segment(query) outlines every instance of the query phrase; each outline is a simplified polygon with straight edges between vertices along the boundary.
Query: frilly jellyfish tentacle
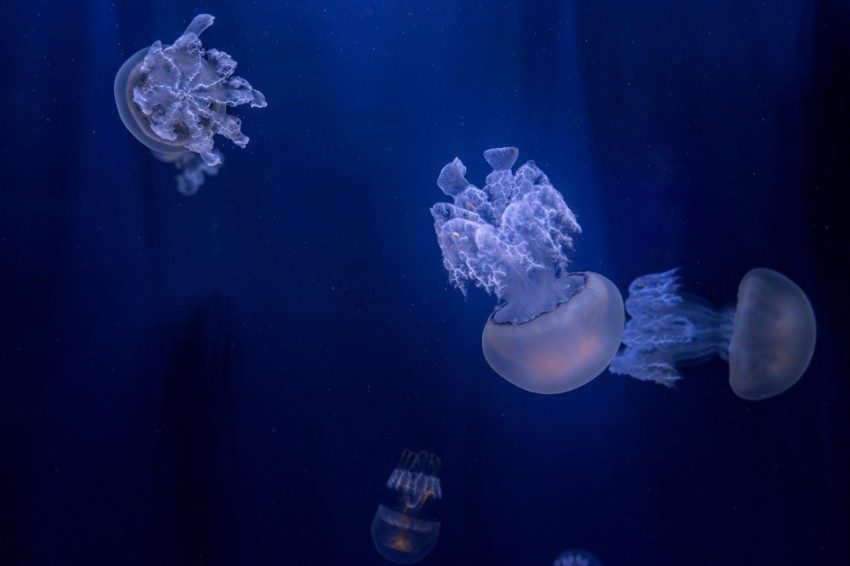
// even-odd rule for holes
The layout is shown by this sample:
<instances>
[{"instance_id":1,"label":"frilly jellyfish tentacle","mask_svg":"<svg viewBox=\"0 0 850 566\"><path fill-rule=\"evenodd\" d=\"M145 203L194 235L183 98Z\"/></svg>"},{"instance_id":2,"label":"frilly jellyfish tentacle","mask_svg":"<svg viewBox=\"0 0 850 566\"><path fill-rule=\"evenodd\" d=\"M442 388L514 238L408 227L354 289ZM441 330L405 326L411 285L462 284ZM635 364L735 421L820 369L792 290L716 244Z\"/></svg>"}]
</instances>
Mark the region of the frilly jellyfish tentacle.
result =
<instances>
[{"instance_id":1,"label":"frilly jellyfish tentacle","mask_svg":"<svg viewBox=\"0 0 850 566\"><path fill-rule=\"evenodd\" d=\"M553 308L562 300L555 285L548 285L566 269L568 261L563 249L572 247L571 233L581 232L575 216L541 170L531 162L524 164L514 176L509 168L515 161L519 151L515 148L497 148L484 152L492 166L499 168L489 175L484 190L479 189L465 179L466 168L458 158L444 167L438 178L438 186L448 195L454 197L454 204L438 203L431 210L445 265L452 283L465 292L465 283L469 280L510 305L500 311L499 320L527 321L543 311ZM541 285L550 287L541 291Z\"/></svg>"},{"instance_id":2,"label":"frilly jellyfish tentacle","mask_svg":"<svg viewBox=\"0 0 850 566\"><path fill-rule=\"evenodd\" d=\"M597 274L568 274L565 250L572 248L572 234L582 231L575 216L541 170L531 161L511 172L519 153L515 147L488 149L483 156L494 170L487 176L485 188L481 189L467 182L465 166L457 157L442 169L436 184L455 202L435 204L431 209L438 241L450 282L464 292L469 281L501 300L488 322L483 339L485 356L492 367L505 379L525 389L541 393L554 393L567 391L590 381L606 367L619 346L624 317L621 296L611 282ZM560 355L565 346L560 340L573 340L572 347L589 342L575 338L582 334L595 337L595 347L572 352L577 356L596 356L593 360L571 361ZM533 346L530 338L547 347Z\"/></svg>"},{"instance_id":3,"label":"frilly jellyfish tentacle","mask_svg":"<svg viewBox=\"0 0 850 566\"><path fill-rule=\"evenodd\" d=\"M717 354L727 358L734 319L734 311L730 309L719 310L697 297L690 297L680 293L681 285L676 268L665 272L637 277L629 286L629 294L625 302L625 308L631 318L626 325L622 340L625 347L614 359L609 368L612 373L621 374L671 387L681 378L677 365L689 364L693 365L707 360Z\"/></svg>"},{"instance_id":4,"label":"frilly jellyfish tentacle","mask_svg":"<svg viewBox=\"0 0 850 566\"><path fill-rule=\"evenodd\" d=\"M198 155L192 152L168 153L152 152L157 159L167 163L173 163L179 173L175 176L178 191L185 196L193 196L205 182L206 176L214 176L218 174L219 166L210 166ZM220 165L223 161L223 157L217 149L213 149L220 159Z\"/></svg>"},{"instance_id":5,"label":"frilly jellyfish tentacle","mask_svg":"<svg viewBox=\"0 0 850 566\"><path fill-rule=\"evenodd\" d=\"M442 169L437 181L438 186L447 196L454 196L456 195L471 185L465 178L466 168L458 157L453 160Z\"/></svg>"},{"instance_id":6,"label":"frilly jellyfish tentacle","mask_svg":"<svg viewBox=\"0 0 850 566\"><path fill-rule=\"evenodd\" d=\"M195 16L186 29L183 35L184 37L190 34L199 35L214 23L214 17L209 14L200 14Z\"/></svg>"},{"instance_id":7,"label":"frilly jellyfish tentacle","mask_svg":"<svg viewBox=\"0 0 850 566\"><path fill-rule=\"evenodd\" d=\"M497 218L501 216L508 205L514 201L519 189L514 182L511 170L518 156L518 149L511 147L489 149L484 152L484 158L493 169L486 179L485 190Z\"/></svg>"},{"instance_id":8,"label":"frilly jellyfish tentacle","mask_svg":"<svg viewBox=\"0 0 850 566\"><path fill-rule=\"evenodd\" d=\"M518 149L514 147L504 147L500 148L494 148L486 150L483 155L488 164L493 168L494 173L507 171L510 172L518 157Z\"/></svg>"}]
</instances>

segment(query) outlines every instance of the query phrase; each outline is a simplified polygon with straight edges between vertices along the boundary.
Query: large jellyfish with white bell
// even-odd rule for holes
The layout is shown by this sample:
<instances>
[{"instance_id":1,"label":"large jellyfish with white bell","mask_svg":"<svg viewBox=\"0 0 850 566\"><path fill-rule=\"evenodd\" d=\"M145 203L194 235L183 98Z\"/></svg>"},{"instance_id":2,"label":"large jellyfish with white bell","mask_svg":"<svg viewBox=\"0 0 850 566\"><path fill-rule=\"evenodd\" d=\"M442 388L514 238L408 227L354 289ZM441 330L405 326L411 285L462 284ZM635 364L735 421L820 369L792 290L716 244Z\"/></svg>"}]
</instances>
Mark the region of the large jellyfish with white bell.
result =
<instances>
[{"instance_id":1,"label":"large jellyfish with white bell","mask_svg":"<svg viewBox=\"0 0 850 566\"><path fill-rule=\"evenodd\" d=\"M493 169L481 190L465 179L466 168L458 158L445 166L436 183L454 202L441 202L431 208L438 240L450 281L465 293L468 280L501 300L486 322L482 338L482 348L486 361L504 379L529 392L552 394L569 391L588 383L605 370L618 349L624 325L623 300L615 285L604 276L591 272L568 272L565 250L572 247L572 234L581 232L576 217L540 168L530 161L511 172L519 153L516 147L488 149L483 156Z\"/></svg>"},{"instance_id":2,"label":"large jellyfish with white bell","mask_svg":"<svg viewBox=\"0 0 850 566\"><path fill-rule=\"evenodd\" d=\"M812 307L803 290L787 277L771 269L757 268L748 272L740 281L737 305L717 309L699 297L683 294L676 269L638 277L631 283L625 305L630 317L623 335L624 349L613 359L610 372L670 386L682 378L677 367L704 362L716 355L729 362L729 385L737 396L747 400L761 400L780 394L791 387L802 377L812 358L816 340L816 323Z\"/></svg>"}]
</instances>

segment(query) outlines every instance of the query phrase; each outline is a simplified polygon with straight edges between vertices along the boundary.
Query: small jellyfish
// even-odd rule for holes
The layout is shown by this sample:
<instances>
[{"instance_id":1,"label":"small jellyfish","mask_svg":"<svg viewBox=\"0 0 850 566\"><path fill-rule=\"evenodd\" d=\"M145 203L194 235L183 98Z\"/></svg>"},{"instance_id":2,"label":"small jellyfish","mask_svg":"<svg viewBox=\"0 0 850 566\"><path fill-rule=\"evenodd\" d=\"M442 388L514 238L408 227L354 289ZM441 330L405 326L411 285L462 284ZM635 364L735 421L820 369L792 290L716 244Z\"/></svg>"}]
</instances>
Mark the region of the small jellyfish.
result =
<instances>
[{"instance_id":1,"label":"small jellyfish","mask_svg":"<svg viewBox=\"0 0 850 566\"><path fill-rule=\"evenodd\" d=\"M179 191L185 195L194 194L203 182L205 174L212 175L222 163L221 155L214 147L214 136L218 133L244 148L250 139L241 132L241 119L226 113L227 108L247 104L260 109L267 105L262 93L252 88L248 81L233 75L237 63L227 52L203 48L199 35L213 24L214 16L202 13L194 18L182 35L170 45L163 45L159 40L131 56L120 68L114 81L114 94L120 117L129 131L161 160L173 163L182 172L177 178Z\"/></svg>"},{"instance_id":2,"label":"small jellyfish","mask_svg":"<svg viewBox=\"0 0 850 566\"><path fill-rule=\"evenodd\" d=\"M517 147L488 149L483 156L493 170L487 177L485 187L480 189L465 180L466 168L458 158L444 167L436 182L443 192L454 199L454 204L441 202L431 208L438 240L450 281L465 293L466 282L471 281L501 301L487 320L482 337L482 348L485 358L494 371L511 383L530 392L550 394L566 392L590 382L605 369L618 349L624 322L623 299L614 284L602 275L591 272L567 272L568 261L564 249L573 247L571 233L581 232L575 216L546 176L532 161L511 172L518 155Z\"/></svg>"},{"instance_id":3,"label":"small jellyfish","mask_svg":"<svg viewBox=\"0 0 850 566\"><path fill-rule=\"evenodd\" d=\"M553 564L553 566L603 566L596 556L586 550L580 549L570 549L562 552L556 559Z\"/></svg>"},{"instance_id":4,"label":"small jellyfish","mask_svg":"<svg viewBox=\"0 0 850 566\"><path fill-rule=\"evenodd\" d=\"M424 558L435 546L439 538L440 521L424 513L423 509L434 501L441 498L441 487L439 478L440 458L424 451L416 453L405 449L398 464L391 474L386 484L387 500L378 506L371 525L371 532L374 545L379 554L391 562L399 564L412 564Z\"/></svg>"},{"instance_id":5,"label":"small jellyfish","mask_svg":"<svg viewBox=\"0 0 850 566\"><path fill-rule=\"evenodd\" d=\"M701 363L717 355L730 363L729 382L734 393L745 400L761 400L780 394L795 384L806 370L813 355L816 339L816 327L813 309L804 292L792 281L776 271L764 268L756 268L748 272L740 281L737 306L717 309L700 298L681 293L677 270L640 276L631 283L625 305L630 317L623 335L624 349L616 355L609 368L611 372L671 386L681 378L676 366Z\"/></svg>"}]
</instances>

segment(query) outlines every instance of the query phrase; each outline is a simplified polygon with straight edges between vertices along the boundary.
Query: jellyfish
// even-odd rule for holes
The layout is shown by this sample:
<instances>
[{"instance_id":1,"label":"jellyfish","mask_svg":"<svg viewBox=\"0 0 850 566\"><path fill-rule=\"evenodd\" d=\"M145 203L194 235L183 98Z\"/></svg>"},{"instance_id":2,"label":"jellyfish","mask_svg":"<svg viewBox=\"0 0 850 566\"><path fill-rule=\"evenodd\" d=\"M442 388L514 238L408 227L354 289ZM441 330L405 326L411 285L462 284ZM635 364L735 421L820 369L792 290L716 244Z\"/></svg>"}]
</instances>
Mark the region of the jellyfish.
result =
<instances>
[{"instance_id":1,"label":"jellyfish","mask_svg":"<svg viewBox=\"0 0 850 566\"><path fill-rule=\"evenodd\" d=\"M506 147L486 150L483 157L493 169L481 190L465 179L466 168L458 157L442 169L436 183L446 195L453 197L454 203L438 202L431 209L438 241L450 282L465 294L468 280L500 300L488 318L482 334L482 348L485 359L494 371L509 382L527 391L546 394L562 393L579 387L591 381L605 369L617 351L624 326L623 300L615 285L603 275L591 272L568 272L565 249L572 248L572 234L581 230L575 216L541 169L530 160L512 173L512 168L518 156L518 148Z\"/></svg>"},{"instance_id":2,"label":"jellyfish","mask_svg":"<svg viewBox=\"0 0 850 566\"><path fill-rule=\"evenodd\" d=\"M623 350L616 355L609 368L612 373L625 375L671 387L680 379L679 366L701 363L717 355L729 362L729 382L734 393L744 400L761 400L780 394L795 384L805 372L813 355L816 339L816 327L813 309L805 293L789 278L771 269L757 268L748 272L739 284L737 305L717 309L702 298L681 293L677 269L639 277L631 283L625 305L630 317L623 335Z\"/></svg>"},{"instance_id":3,"label":"jellyfish","mask_svg":"<svg viewBox=\"0 0 850 566\"><path fill-rule=\"evenodd\" d=\"M371 532L374 545L380 555L391 562L399 564L411 564L423 559L435 547L439 536L440 522L423 511L431 503L441 498L442 492L439 478L440 458L425 451L415 452L405 449L397 466L391 474L386 484L386 501L378 506L371 525Z\"/></svg>"},{"instance_id":4,"label":"jellyfish","mask_svg":"<svg viewBox=\"0 0 850 566\"><path fill-rule=\"evenodd\" d=\"M135 53L119 69L114 82L114 93L119 114L124 124L137 140L152 150L159 159L174 163L181 174L177 176L178 190L186 196L196 193L206 176L215 173L222 162L222 154L213 146L215 133L224 136L243 149L250 139L242 133L240 119L226 113L227 108L247 104L259 109L266 106L265 97L244 79L233 75L237 63L231 56L220 50L203 48L199 35L213 24L214 16L202 13L194 18L181 36L170 45L163 45L159 40Z\"/></svg>"},{"instance_id":5,"label":"jellyfish","mask_svg":"<svg viewBox=\"0 0 850 566\"><path fill-rule=\"evenodd\" d=\"M552 566L603 566L596 556L586 550L580 549L570 549L564 551L558 556Z\"/></svg>"}]
</instances>

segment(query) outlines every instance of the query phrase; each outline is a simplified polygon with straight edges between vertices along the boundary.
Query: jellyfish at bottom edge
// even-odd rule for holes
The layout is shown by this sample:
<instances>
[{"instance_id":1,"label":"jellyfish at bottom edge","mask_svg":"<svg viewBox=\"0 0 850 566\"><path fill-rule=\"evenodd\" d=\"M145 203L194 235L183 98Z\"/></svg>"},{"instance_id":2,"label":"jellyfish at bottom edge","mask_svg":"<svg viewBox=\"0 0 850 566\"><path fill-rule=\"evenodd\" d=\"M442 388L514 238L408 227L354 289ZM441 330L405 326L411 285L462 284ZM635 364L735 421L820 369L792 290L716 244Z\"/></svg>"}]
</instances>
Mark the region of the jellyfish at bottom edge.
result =
<instances>
[{"instance_id":1,"label":"jellyfish at bottom edge","mask_svg":"<svg viewBox=\"0 0 850 566\"><path fill-rule=\"evenodd\" d=\"M378 506L371 525L372 540L377 552L388 561L398 564L410 564L420 561L432 551L439 538L440 522L432 516L430 509L425 513L426 508L432 507L434 502L443 497L439 477L440 457L424 451L416 452L404 450L397 466L388 478L385 488L385 500Z\"/></svg>"},{"instance_id":2,"label":"jellyfish at bottom edge","mask_svg":"<svg viewBox=\"0 0 850 566\"><path fill-rule=\"evenodd\" d=\"M204 49L199 35L213 24L214 16L202 13L194 18L185 31L173 44L164 46L160 40L130 56L116 74L114 85L115 100L122 122L137 140L152 150L158 159L173 163L182 172L177 176L178 190L185 195L193 195L204 181L204 175L212 175L222 163L221 153L214 148L214 136L218 133L244 148L250 139L241 132L241 122L238 117L227 114L227 108L247 104L258 109L266 106L265 97L244 79L233 75L237 62L227 53L214 49Z\"/></svg>"},{"instance_id":3,"label":"jellyfish at bottom edge","mask_svg":"<svg viewBox=\"0 0 850 566\"><path fill-rule=\"evenodd\" d=\"M518 155L518 148L505 147L486 150L483 157L493 169L481 190L465 179L466 169L458 157L445 166L438 177L437 186L455 201L437 203L431 209L436 233L450 281L465 294L468 280L501 300L486 322L482 337L482 348L485 358L494 371L511 383L530 392L549 394L566 392L586 384L603 372L619 348L625 318L622 298L616 286L604 276L590 272L568 272L565 249L572 248L572 234L581 231L574 214L540 168L530 161L511 172Z\"/></svg>"},{"instance_id":4,"label":"jellyfish at bottom edge","mask_svg":"<svg viewBox=\"0 0 850 566\"><path fill-rule=\"evenodd\" d=\"M717 309L701 298L681 293L677 269L638 277L631 283L625 305L630 317L623 334L623 350L616 355L609 368L611 372L671 386L682 377L676 367L704 362L716 355L729 362L729 385L737 396L746 400L762 400L778 395L793 386L804 374L813 356L816 340L816 323L812 306L802 289L784 275L768 268L756 268L745 274L739 285L737 306Z\"/></svg>"},{"instance_id":5,"label":"jellyfish at bottom edge","mask_svg":"<svg viewBox=\"0 0 850 566\"><path fill-rule=\"evenodd\" d=\"M569 549L562 552L556 559L553 564L553 566L602 566L602 564L596 556L589 552L583 549Z\"/></svg>"}]
</instances>

